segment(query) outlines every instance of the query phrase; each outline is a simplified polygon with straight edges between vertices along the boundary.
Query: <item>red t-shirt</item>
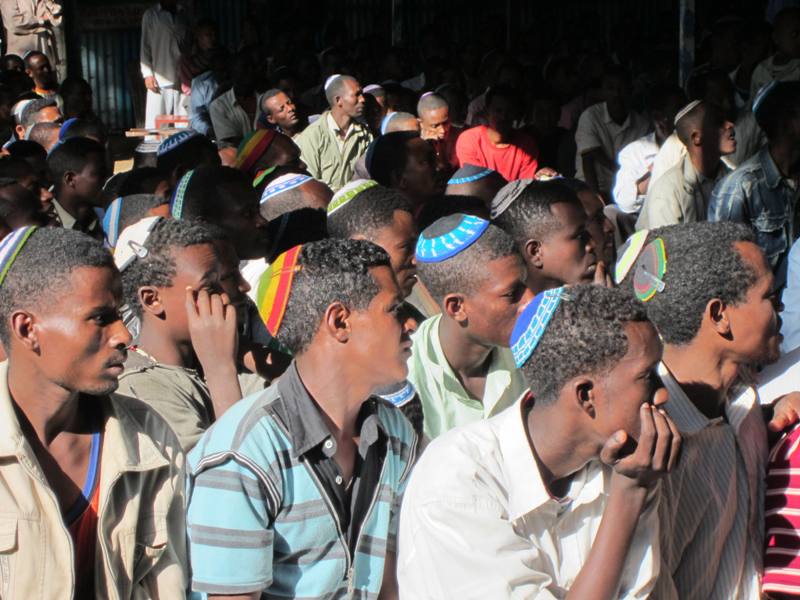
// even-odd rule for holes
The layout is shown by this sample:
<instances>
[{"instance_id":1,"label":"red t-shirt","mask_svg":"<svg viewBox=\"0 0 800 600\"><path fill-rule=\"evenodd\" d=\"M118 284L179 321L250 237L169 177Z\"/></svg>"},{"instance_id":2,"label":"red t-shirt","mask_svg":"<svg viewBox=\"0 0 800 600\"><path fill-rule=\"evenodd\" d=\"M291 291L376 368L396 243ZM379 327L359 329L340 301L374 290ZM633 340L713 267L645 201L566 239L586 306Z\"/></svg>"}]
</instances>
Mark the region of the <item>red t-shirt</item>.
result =
<instances>
[{"instance_id":1,"label":"red t-shirt","mask_svg":"<svg viewBox=\"0 0 800 600\"><path fill-rule=\"evenodd\" d=\"M514 131L507 147L497 147L489 141L486 126L481 125L464 131L458 138L456 144L456 152L460 166L467 164L486 167L496 171L509 181L534 177L538 167L538 149L534 140L528 135L520 131Z\"/></svg>"}]
</instances>

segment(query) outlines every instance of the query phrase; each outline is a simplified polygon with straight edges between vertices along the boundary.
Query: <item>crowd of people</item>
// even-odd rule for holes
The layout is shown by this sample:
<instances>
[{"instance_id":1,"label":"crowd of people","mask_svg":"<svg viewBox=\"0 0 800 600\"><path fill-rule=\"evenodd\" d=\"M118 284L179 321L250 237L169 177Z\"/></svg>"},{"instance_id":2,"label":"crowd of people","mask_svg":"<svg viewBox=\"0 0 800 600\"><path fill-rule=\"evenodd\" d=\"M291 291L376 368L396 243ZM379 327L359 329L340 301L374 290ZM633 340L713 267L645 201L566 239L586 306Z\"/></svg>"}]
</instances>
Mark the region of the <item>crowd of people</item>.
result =
<instances>
[{"instance_id":1,"label":"crowd of people","mask_svg":"<svg viewBox=\"0 0 800 600\"><path fill-rule=\"evenodd\" d=\"M278 43L267 61L254 46L228 53L209 19L190 20L175 0L162 0L142 17L142 65L149 128L164 117L187 116L189 127L135 151L132 169L113 172L107 129L93 110L93 88L79 76L60 80L43 50L0 58L0 272L0 596L4 598L429 598L800 598L800 357L800 8L783 8L770 24L725 17L712 26L707 55L682 87L655 68L634 73L621 57L562 48L535 67L493 48L470 71L441 37L425 36L416 76L399 47L377 54L347 43L289 61Z\"/></svg>"}]
</instances>

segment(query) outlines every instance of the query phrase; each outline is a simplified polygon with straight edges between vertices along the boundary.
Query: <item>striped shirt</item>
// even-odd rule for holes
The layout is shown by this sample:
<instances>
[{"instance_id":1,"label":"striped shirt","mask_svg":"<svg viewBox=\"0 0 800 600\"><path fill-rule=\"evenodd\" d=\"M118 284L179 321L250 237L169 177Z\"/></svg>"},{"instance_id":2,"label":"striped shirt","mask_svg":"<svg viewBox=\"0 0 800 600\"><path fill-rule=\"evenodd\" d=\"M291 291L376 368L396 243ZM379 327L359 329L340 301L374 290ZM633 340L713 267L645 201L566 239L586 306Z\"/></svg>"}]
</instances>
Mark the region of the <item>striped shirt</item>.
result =
<instances>
[{"instance_id":1,"label":"striped shirt","mask_svg":"<svg viewBox=\"0 0 800 600\"><path fill-rule=\"evenodd\" d=\"M724 416L709 419L698 410L662 362L658 372L670 396L665 408L683 436L681 456L675 469L664 481L659 513L662 526L663 566L655 598L686 598L732 600L760 598L759 577L762 562L764 473L767 456L766 430L756 393L752 387L738 388L725 405Z\"/></svg>"},{"instance_id":2,"label":"striped shirt","mask_svg":"<svg viewBox=\"0 0 800 600\"><path fill-rule=\"evenodd\" d=\"M771 453L767 472L765 510L766 548L764 562L763 592L770 592L795 595L800 596L800 451L800 425L797 425L780 440Z\"/></svg>"},{"instance_id":3,"label":"striped shirt","mask_svg":"<svg viewBox=\"0 0 800 600\"><path fill-rule=\"evenodd\" d=\"M293 364L277 385L237 403L206 432L190 455L189 507L187 517L194 591L212 594L233 595L261 591L270 598L377 598L380 591L386 554L395 550L400 500L416 449L416 438L410 425L399 410L380 400L370 399L386 442L383 458L377 477L365 476L362 493L354 486L353 495L369 492L364 514L351 513L359 527L342 523L341 507L320 470L312 465L311 452L329 443L314 435L304 416L292 412L292 408L304 402L312 403ZM304 398L289 398L303 389ZM371 479L373 490L365 489ZM360 433L365 436L366 420Z\"/></svg>"}]
</instances>

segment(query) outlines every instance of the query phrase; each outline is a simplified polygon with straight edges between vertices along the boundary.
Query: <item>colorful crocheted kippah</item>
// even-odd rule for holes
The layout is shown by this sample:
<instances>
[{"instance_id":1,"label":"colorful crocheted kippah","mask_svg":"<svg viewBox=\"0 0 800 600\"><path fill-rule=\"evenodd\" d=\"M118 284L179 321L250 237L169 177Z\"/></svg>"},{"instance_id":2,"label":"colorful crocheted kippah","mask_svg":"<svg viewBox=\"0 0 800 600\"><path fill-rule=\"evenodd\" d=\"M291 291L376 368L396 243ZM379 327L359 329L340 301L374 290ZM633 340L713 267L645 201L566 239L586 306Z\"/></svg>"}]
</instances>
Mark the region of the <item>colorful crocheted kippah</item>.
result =
<instances>
[{"instance_id":1,"label":"colorful crocheted kippah","mask_svg":"<svg viewBox=\"0 0 800 600\"><path fill-rule=\"evenodd\" d=\"M348 183L334 194L327 208L327 215L329 216L339 210L361 193L366 190L379 185L376 181L368 179L358 179Z\"/></svg>"},{"instance_id":2,"label":"colorful crocheted kippah","mask_svg":"<svg viewBox=\"0 0 800 600\"><path fill-rule=\"evenodd\" d=\"M0 241L0 286L3 284L8 273L17 257L30 237L38 228L35 226L24 226L13 231Z\"/></svg>"},{"instance_id":3,"label":"colorful crocheted kippah","mask_svg":"<svg viewBox=\"0 0 800 600\"><path fill-rule=\"evenodd\" d=\"M458 185L473 182L488 176L496 172L494 170L469 164L465 164L453 174L453 175L447 182L448 185Z\"/></svg>"},{"instance_id":4,"label":"colorful crocheted kippah","mask_svg":"<svg viewBox=\"0 0 800 600\"><path fill-rule=\"evenodd\" d=\"M516 321L510 340L510 345L516 366L520 368L526 363L536 348L561 301L564 287L554 288L537 294L534 298L524 309Z\"/></svg>"},{"instance_id":5,"label":"colorful crocheted kippah","mask_svg":"<svg viewBox=\"0 0 800 600\"><path fill-rule=\"evenodd\" d=\"M294 276L302 267L297 264L302 247L302 245L297 245L278 256L261 277L258 286L256 301L259 314L269 333L274 337L276 336L284 316L289 299Z\"/></svg>"},{"instance_id":6,"label":"colorful crocheted kippah","mask_svg":"<svg viewBox=\"0 0 800 600\"><path fill-rule=\"evenodd\" d=\"M489 225L488 221L472 215L454 214L440 219L423 231L418 240L416 248L416 261L432 263L445 261L463 251L480 238Z\"/></svg>"},{"instance_id":7,"label":"colorful crocheted kippah","mask_svg":"<svg viewBox=\"0 0 800 600\"><path fill-rule=\"evenodd\" d=\"M157 156L160 157L176 149L190 140L202 135L192 129L187 129L171 136L164 140L158 147Z\"/></svg>"},{"instance_id":8,"label":"colorful crocheted kippah","mask_svg":"<svg viewBox=\"0 0 800 600\"><path fill-rule=\"evenodd\" d=\"M413 385L406 380L398 390L388 393L379 394L379 397L389 402L397 407L402 407L414 398L416 391Z\"/></svg>"},{"instance_id":9,"label":"colorful crocheted kippah","mask_svg":"<svg viewBox=\"0 0 800 600\"><path fill-rule=\"evenodd\" d=\"M260 129L251 133L243 139L237 150L237 157L233 167L244 172L249 172L258 161L267 151L277 134L275 130L269 129Z\"/></svg>"},{"instance_id":10,"label":"colorful crocheted kippah","mask_svg":"<svg viewBox=\"0 0 800 600\"><path fill-rule=\"evenodd\" d=\"M185 196L194 174L194 170L188 170L180 180L173 193L169 203L170 213L174 219L180 220L182 217L184 206Z\"/></svg>"},{"instance_id":11,"label":"colorful crocheted kippah","mask_svg":"<svg viewBox=\"0 0 800 600\"><path fill-rule=\"evenodd\" d=\"M667 258L663 238L656 238L645 247L637 261L633 277L634 293L641 302L649 302L658 292L663 292L666 286L663 279L667 269Z\"/></svg>"},{"instance_id":12,"label":"colorful crocheted kippah","mask_svg":"<svg viewBox=\"0 0 800 600\"><path fill-rule=\"evenodd\" d=\"M615 265L613 275L615 284L618 286L627 275L635 264L643 249L650 230L644 229L636 232L629 237L618 252L618 259Z\"/></svg>"},{"instance_id":13,"label":"colorful crocheted kippah","mask_svg":"<svg viewBox=\"0 0 800 600\"><path fill-rule=\"evenodd\" d=\"M300 186L312 179L311 176L291 173L282 176L269 183L262 193L260 201L262 204L283 193Z\"/></svg>"}]
</instances>

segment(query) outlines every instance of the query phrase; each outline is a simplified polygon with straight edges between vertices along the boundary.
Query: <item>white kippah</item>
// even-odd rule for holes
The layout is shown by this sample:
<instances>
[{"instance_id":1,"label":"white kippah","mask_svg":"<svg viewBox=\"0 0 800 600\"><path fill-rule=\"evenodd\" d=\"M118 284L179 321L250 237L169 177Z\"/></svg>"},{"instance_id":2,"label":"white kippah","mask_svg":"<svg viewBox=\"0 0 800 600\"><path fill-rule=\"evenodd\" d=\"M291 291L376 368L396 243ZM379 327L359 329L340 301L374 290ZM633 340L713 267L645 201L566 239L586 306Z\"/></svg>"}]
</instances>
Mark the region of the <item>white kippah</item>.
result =
<instances>
[{"instance_id":1,"label":"white kippah","mask_svg":"<svg viewBox=\"0 0 800 600\"><path fill-rule=\"evenodd\" d=\"M696 107L704 101L702 100L694 100L688 104L676 114L673 124L677 126L678 122Z\"/></svg>"},{"instance_id":2,"label":"white kippah","mask_svg":"<svg viewBox=\"0 0 800 600\"><path fill-rule=\"evenodd\" d=\"M327 91L333 82L338 78L342 76L341 74L334 74L327 78L324 84L324 90Z\"/></svg>"}]
</instances>

